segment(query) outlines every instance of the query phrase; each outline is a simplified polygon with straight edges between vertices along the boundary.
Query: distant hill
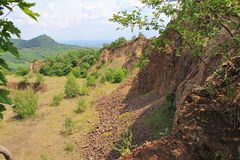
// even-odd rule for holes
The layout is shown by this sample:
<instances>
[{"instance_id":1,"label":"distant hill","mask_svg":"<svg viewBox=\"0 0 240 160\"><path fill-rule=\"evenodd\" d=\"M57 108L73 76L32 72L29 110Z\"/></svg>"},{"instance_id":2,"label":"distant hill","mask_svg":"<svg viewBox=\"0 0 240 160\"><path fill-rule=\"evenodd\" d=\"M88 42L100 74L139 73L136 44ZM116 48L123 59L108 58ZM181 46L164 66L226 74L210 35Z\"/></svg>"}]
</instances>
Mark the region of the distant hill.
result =
<instances>
[{"instance_id":1,"label":"distant hill","mask_svg":"<svg viewBox=\"0 0 240 160\"><path fill-rule=\"evenodd\" d=\"M12 41L17 48L18 48L20 54L20 58L17 58L10 54L5 54L2 56L6 61L9 64L10 68L15 69L21 66L23 66L28 67L30 63L34 60L40 60L52 57L60 54L64 54L71 50L75 50L83 47L72 45L60 44L50 37L46 35L41 35L37 37L29 40L16 39L12 39Z\"/></svg>"},{"instance_id":2,"label":"distant hill","mask_svg":"<svg viewBox=\"0 0 240 160\"><path fill-rule=\"evenodd\" d=\"M29 40L13 39L12 41L18 49L19 48L34 48L38 47L43 48L49 48L54 47L58 45L59 45L55 40L50 37L46 35L41 35L37 37Z\"/></svg>"}]
</instances>

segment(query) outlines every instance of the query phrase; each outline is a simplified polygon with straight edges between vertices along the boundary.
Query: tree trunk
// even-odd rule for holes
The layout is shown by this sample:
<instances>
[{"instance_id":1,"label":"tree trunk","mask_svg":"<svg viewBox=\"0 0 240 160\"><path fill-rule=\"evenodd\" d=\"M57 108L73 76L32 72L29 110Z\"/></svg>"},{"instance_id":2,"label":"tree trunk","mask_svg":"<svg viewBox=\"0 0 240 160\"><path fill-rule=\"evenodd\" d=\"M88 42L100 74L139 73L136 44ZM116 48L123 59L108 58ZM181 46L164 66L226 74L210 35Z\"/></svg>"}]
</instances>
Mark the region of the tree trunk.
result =
<instances>
[{"instance_id":1,"label":"tree trunk","mask_svg":"<svg viewBox=\"0 0 240 160\"><path fill-rule=\"evenodd\" d=\"M0 154L2 154L5 158L7 160L13 160L13 158L9 150L3 146L0 145Z\"/></svg>"}]
</instances>

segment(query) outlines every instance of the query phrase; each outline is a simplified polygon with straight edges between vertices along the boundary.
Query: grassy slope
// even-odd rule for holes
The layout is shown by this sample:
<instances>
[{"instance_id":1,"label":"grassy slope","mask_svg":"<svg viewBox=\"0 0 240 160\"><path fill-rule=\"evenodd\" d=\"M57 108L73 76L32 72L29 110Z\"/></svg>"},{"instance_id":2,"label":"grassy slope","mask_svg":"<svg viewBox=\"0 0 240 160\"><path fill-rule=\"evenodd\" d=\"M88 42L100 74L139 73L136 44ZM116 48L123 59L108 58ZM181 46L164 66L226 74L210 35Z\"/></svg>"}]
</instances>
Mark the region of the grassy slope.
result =
<instances>
[{"instance_id":1,"label":"grassy slope","mask_svg":"<svg viewBox=\"0 0 240 160\"><path fill-rule=\"evenodd\" d=\"M81 159L81 153L76 149L80 146L84 146L85 137L88 132L94 129L95 124L98 122L98 114L94 107L94 103L89 103L92 104L83 114L77 114L74 112L77 102L77 98L69 100L64 100L59 107L52 107L51 105L52 96L61 92L63 92L66 79L65 77L45 77L45 83L47 86L47 90L45 93L39 94L39 108L35 117L24 121L18 121L14 119L10 108L5 114L4 121L0 125L0 140L1 144L6 145L13 153L15 159L24 160L40 159L41 154L51 159L65 160L70 159ZM106 83L106 84L90 91L90 96L83 96L87 101L92 102L100 95L112 93L111 92L119 85ZM61 132L64 128L63 124L66 117L72 118L76 123L76 128L73 135L67 136L68 137L61 135ZM73 143L75 147L74 151L68 154L63 150L66 143ZM9 76L8 78L9 82L20 81L18 77ZM82 86L85 82L85 79L78 79L79 82Z\"/></svg>"}]
</instances>

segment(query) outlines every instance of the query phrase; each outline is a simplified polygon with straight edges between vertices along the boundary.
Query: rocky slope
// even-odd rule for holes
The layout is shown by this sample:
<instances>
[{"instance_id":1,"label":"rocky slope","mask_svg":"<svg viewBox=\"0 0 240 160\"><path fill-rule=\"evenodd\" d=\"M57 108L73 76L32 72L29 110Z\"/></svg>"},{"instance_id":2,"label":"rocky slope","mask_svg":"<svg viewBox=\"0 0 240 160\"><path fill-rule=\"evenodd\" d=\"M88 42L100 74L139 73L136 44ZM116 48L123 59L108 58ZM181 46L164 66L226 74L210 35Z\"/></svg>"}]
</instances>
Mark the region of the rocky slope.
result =
<instances>
[{"instance_id":1,"label":"rocky slope","mask_svg":"<svg viewBox=\"0 0 240 160\"><path fill-rule=\"evenodd\" d=\"M145 159L158 160L174 159L181 160L189 160L222 159L234 160L240 157L240 89L240 74L239 70L240 64L240 57L236 57L230 62L223 64L222 69L219 75L217 74L208 78L203 87L195 87L185 99L181 107L178 112L178 118L176 122L174 130L170 136L151 142L146 143L132 152L129 156L124 158L128 160L132 159L147 160Z\"/></svg>"},{"instance_id":2,"label":"rocky slope","mask_svg":"<svg viewBox=\"0 0 240 160\"><path fill-rule=\"evenodd\" d=\"M124 44L114 49L104 49L101 54L99 61L96 65L95 67L100 65L103 63L107 64L107 65L113 62L114 61L120 61L118 65L118 67L129 69L132 69L136 63L137 63L141 56L144 51L148 45L150 41L143 36L139 36L139 37Z\"/></svg>"}]
</instances>

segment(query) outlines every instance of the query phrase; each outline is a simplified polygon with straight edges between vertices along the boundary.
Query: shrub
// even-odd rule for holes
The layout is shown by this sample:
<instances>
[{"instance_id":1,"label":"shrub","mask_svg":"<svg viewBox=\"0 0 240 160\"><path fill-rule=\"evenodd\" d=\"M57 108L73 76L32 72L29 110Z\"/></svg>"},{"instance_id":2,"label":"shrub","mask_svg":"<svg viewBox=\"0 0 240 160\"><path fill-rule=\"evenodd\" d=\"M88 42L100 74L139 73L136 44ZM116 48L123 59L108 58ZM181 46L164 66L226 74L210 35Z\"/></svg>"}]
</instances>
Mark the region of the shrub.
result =
<instances>
[{"instance_id":1,"label":"shrub","mask_svg":"<svg viewBox=\"0 0 240 160\"><path fill-rule=\"evenodd\" d=\"M80 94L83 95L88 95L89 93L89 88L86 86L82 86L80 89Z\"/></svg>"},{"instance_id":2,"label":"shrub","mask_svg":"<svg viewBox=\"0 0 240 160\"><path fill-rule=\"evenodd\" d=\"M80 78L82 74L80 67L76 67L72 69L72 73L76 78Z\"/></svg>"},{"instance_id":3,"label":"shrub","mask_svg":"<svg viewBox=\"0 0 240 160\"><path fill-rule=\"evenodd\" d=\"M84 68L80 70L80 76L81 74L80 78L86 78L88 74L88 70L85 68Z\"/></svg>"},{"instance_id":4,"label":"shrub","mask_svg":"<svg viewBox=\"0 0 240 160\"><path fill-rule=\"evenodd\" d=\"M94 72L90 75L94 77L96 78L94 79L98 79L100 75L97 71L92 71Z\"/></svg>"},{"instance_id":5,"label":"shrub","mask_svg":"<svg viewBox=\"0 0 240 160\"><path fill-rule=\"evenodd\" d=\"M70 118L66 118L64 124L64 131L63 132L68 135L73 133L73 131L75 127L75 122Z\"/></svg>"},{"instance_id":6,"label":"shrub","mask_svg":"<svg viewBox=\"0 0 240 160\"><path fill-rule=\"evenodd\" d=\"M42 84L44 81L44 76L41 74L37 74L37 76L35 82L37 84Z\"/></svg>"},{"instance_id":7,"label":"shrub","mask_svg":"<svg viewBox=\"0 0 240 160\"><path fill-rule=\"evenodd\" d=\"M114 73L114 83L118 83L122 82L125 77L125 74L123 70L121 68L120 70L116 70Z\"/></svg>"},{"instance_id":8,"label":"shrub","mask_svg":"<svg viewBox=\"0 0 240 160\"><path fill-rule=\"evenodd\" d=\"M87 81L87 86L90 87L95 87L97 83L97 79L93 76L88 76Z\"/></svg>"},{"instance_id":9,"label":"shrub","mask_svg":"<svg viewBox=\"0 0 240 160\"><path fill-rule=\"evenodd\" d=\"M61 94L53 96L52 102L52 106L59 106L61 101L63 100L64 96L64 95L62 92Z\"/></svg>"},{"instance_id":10,"label":"shrub","mask_svg":"<svg viewBox=\"0 0 240 160\"><path fill-rule=\"evenodd\" d=\"M14 97L13 98L14 105L13 108L13 112L20 118L24 119L30 117L35 114L35 113L37 109L38 100L38 96L36 95L32 89L28 88L27 90L21 91L17 91Z\"/></svg>"},{"instance_id":11,"label":"shrub","mask_svg":"<svg viewBox=\"0 0 240 160\"><path fill-rule=\"evenodd\" d=\"M105 73L105 77L106 81L113 82L114 78L114 70L112 69L107 69L109 70Z\"/></svg>"},{"instance_id":12,"label":"shrub","mask_svg":"<svg viewBox=\"0 0 240 160\"><path fill-rule=\"evenodd\" d=\"M127 70L121 69L116 70L110 69L105 73L105 80L108 81L115 83L119 83L123 81L123 80L126 76L127 74Z\"/></svg>"},{"instance_id":13,"label":"shrub","mask_svg":"<svg viewBox=\"0 0 240 160\"><path fill-rule=\"evenodd\" d=\"M81 113L85 111L87 107L87 104L85 100L84 99L80 99L78 102L78 104L75 111L77 113Z\"/></svg>"},{"instance_id":14,"label":"shrub","mask_svg":"<svg viewBox=\"0 0 240 160\"><path fill-rule=\"evenodd\" d=\"M116 145L115 143L114 149L120 153L122 157L123 156L124 156L130 153L132 148L132 131L128 129L126 129L122 135L121 134L121 138L120 140Z\"/></svg>"},{"instance_id":15,"label":"shrub","mask_svg":"<svg viewBox=\"0 0 240 160\"><path fill-rule=\"evenodd\" d=\"M75 78L71 73L69 76L68 74L67 81L64 88L65 88L65 94L67 97L68 98L72 98L77 96L80 92L80 87Z\"/></svg>"},{"instance_id":16,"label":"shrub","mask_svg":"<svg viewBox=\"0 0 240 160\"><path fill-rule=\"evenodd\" d=\"M74 149L74 145L70 143L69 143L64 146L64 150L68 153L73 151Z\"/></svg>"},{"instance_id":17,"label":"shrub","mask_svg":"<svg viewBox=\"0 0 240 160\"><path fill-rule=\"evenodd\" d=\"M16 69L15 74L19 76L24 76L28 74L29 73L29 69L26 67L20 67Z\"/></svg>"}]
</instances>

